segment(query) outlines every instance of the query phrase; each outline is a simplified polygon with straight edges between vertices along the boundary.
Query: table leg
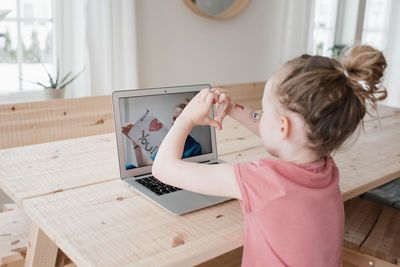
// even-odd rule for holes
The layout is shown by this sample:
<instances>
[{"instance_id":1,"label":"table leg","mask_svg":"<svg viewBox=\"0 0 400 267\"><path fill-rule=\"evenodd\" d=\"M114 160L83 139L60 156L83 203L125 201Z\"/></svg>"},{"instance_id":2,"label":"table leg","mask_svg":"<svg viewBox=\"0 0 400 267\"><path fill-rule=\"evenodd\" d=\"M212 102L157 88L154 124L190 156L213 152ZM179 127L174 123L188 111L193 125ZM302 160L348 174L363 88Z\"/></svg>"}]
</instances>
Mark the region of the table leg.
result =
<instances>
[{"instance_id":1,"label":"table leg","mask_svg":"<svg viewBox=\"0 0 400 267\"><path fill-rule=\"evenodd\" d=\"M37 225L33 223L31 227L30 235L29 240L25 262L25 267L34 267L38 266L43 267L54 267L56 262L57 252L58 249L54 242L50 239L48 237Z\"/></svg>"}]
</instances>

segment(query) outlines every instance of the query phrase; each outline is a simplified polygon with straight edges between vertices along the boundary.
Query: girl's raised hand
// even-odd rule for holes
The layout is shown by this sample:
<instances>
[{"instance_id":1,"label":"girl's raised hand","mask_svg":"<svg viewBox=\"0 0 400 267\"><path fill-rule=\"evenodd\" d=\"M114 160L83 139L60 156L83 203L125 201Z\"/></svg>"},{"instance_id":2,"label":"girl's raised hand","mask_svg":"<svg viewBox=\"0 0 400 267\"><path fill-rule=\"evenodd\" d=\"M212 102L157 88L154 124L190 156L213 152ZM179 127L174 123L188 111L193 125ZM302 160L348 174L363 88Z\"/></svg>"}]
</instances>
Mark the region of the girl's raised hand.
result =
<instances>
[{"instance_id":1,"label":"girl's raised hand","mask_svg":"<svg viewBox=\"0 0 400 267\"><path fill-rule=\"evenodd\" d=\"M216 127L217 129L221 129L222 127L219 121L216 120L209 117L212 105L218 103L218 94L214 92L210 89L206 88L201 90L189 103L182 112L182 113L179 117L183 116L184 117L190 118L195 125L208 125Z\"/></svg>"}]
</instances>

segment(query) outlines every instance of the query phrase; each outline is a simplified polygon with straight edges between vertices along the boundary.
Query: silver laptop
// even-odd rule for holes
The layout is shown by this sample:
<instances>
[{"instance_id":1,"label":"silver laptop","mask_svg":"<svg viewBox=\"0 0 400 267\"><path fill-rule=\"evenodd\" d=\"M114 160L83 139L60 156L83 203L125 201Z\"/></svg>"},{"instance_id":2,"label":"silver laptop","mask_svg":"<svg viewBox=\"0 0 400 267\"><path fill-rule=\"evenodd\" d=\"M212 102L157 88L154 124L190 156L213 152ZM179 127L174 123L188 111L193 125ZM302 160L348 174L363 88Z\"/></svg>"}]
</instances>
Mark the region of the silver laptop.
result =
<instances>
[{"instance_id":1,"label":"silver laptop","mask_svg":"<svg viewBox=\"0 0 400 267\"><path fill-rule=\"evenodd\" d=\"M115 91L112 96L119 162L119 166L121 179L138 192L167 210L174 214L179 215L227 201L229 198L204 195L185 190L162 183L151 175L152 163L156 156L160 143L185 105L203 88L211 88L208 84L195 85ZM195 126L186 140L182 159L204 164L220 164L217 153L215 129L209 126Z\"/></svg>"}]
</instances>

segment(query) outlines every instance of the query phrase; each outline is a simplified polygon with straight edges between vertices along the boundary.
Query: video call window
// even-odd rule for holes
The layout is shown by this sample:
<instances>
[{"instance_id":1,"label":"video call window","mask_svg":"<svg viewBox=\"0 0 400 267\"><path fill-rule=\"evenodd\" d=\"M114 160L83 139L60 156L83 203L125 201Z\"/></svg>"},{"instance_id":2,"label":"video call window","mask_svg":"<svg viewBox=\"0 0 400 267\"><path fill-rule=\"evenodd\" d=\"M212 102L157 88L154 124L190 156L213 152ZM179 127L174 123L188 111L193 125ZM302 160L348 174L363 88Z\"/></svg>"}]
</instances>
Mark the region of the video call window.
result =
<instances>
[{"instance_id":1,"label":"video call window","mask_svg":"<svg viewBox=\"0 0 400 267\"><path fill-rule=\"evenodd\" d=\"M188 103L194 96L197 92L191 92L187 93L182 93L125 98L121 99L119 103L121 114L121 130L123 134L123 141L125 160L125 169L128 170L139 167L151 165L156 157L160 144L174 123ZM210 132L210 126L195 126L192 130L185 142L182 158L187 158L207 154L212 152L212 142Z\"/></svg>"}]
</instances>

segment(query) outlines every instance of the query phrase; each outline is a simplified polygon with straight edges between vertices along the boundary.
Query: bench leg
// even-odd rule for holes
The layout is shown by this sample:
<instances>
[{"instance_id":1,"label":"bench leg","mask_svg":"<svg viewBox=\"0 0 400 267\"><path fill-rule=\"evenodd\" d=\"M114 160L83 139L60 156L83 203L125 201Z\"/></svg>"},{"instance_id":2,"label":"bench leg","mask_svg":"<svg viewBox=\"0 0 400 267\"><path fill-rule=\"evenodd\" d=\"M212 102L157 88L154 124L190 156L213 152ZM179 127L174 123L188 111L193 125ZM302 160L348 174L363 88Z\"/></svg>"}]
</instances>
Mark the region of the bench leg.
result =
<instances>
[{"instance_id":1,"label":"bench leg","mask_svg":"<svg viewBox=\"0 0 400 267\"><path fill-rule=\"evenodd\" d=\"M34 267L38 266L43 267L54 267L56 262L57 252L58 249L54 242L48 238L46 234L35 224L32 224L27 251L25 262L25 267Z\"/></svg>"}]
</instances>

